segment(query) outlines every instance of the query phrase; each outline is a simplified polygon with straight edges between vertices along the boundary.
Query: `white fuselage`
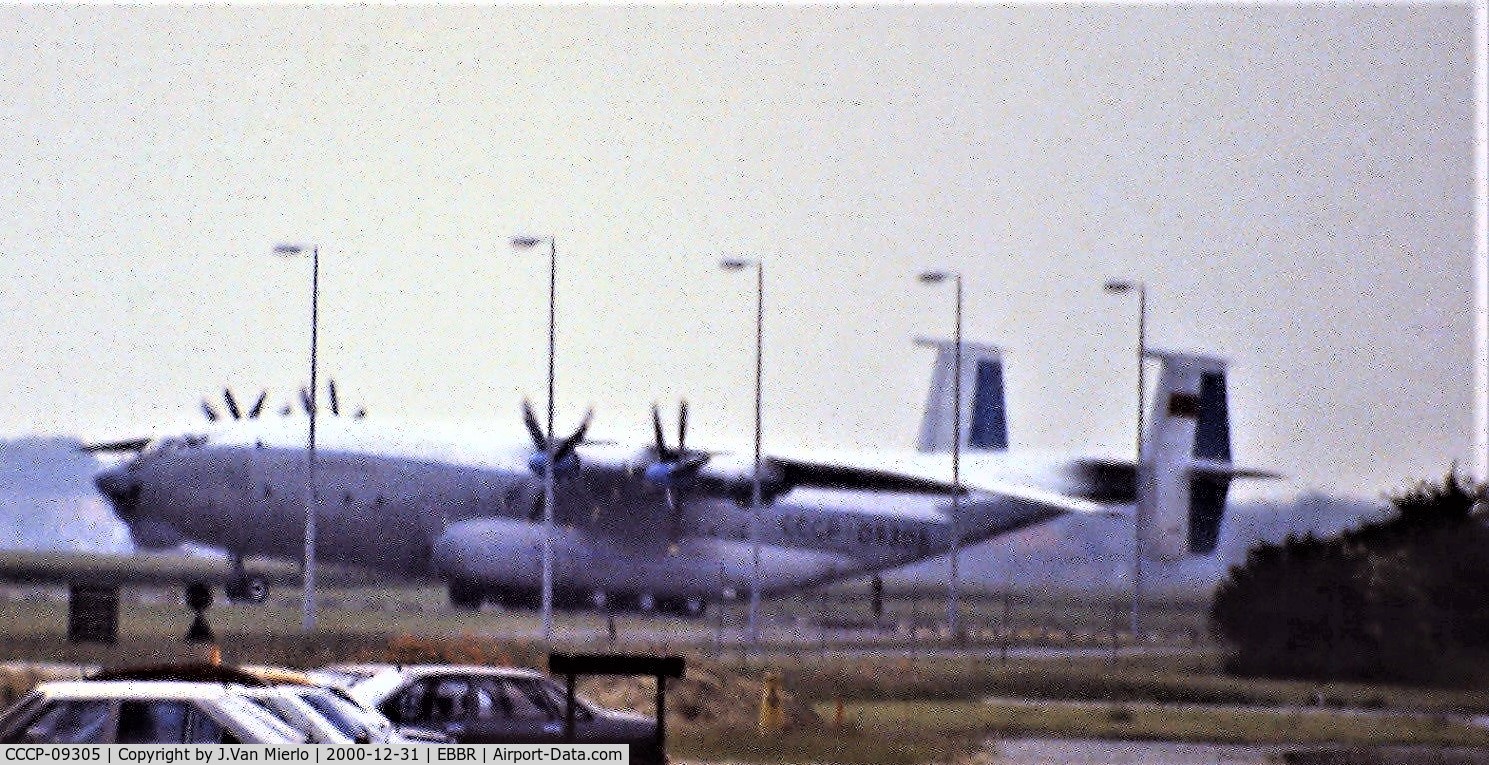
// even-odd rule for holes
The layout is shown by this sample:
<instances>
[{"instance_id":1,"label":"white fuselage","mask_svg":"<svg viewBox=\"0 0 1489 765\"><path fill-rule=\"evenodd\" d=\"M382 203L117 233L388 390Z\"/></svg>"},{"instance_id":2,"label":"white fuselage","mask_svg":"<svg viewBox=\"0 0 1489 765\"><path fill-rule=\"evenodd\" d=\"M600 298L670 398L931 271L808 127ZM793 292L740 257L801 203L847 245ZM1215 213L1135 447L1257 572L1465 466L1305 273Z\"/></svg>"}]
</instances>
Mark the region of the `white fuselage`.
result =
<instances>
[{"instance_id":1,"label":"white fuselage","mask_svg":"<svg viewBox=\"0 0 1489 765\"><path fill-rule=\"evenodd\" d=\"M545 528L541 517L542 480L529 469L533 446L450 429L416 429L340 419L321 421L315 471L318 559L373 569L398 578L438 577L494 589L528 590L537 587ZM663 490L644 481L641 472L655 453L650 447L588 442L577 449L579 468L556 476L555 582L568 593L712 599L748 590L752 569L751 512L747 495L726 496L678 487L676 513L669 510ZM191 542L223 548L236 556L262 555L296 559L303 553L308 465L303 418L238 421L156 441L133 461L100 475L99 483L142 547L161 547ZM772 497L759 518L762 591L779 592L868 571L881 570L943 553L951 547L950 497L946 495L794 488ZM975 492L962 497L961 539L983 539L1053 517L1062 511L1039 503ZM964 459L964 473L1024 471L991 456ZM746 460L721 453L712 463L750 469ZM921 455L910 459L947 461L944 455Z\"/></svg>"}]
</instances>

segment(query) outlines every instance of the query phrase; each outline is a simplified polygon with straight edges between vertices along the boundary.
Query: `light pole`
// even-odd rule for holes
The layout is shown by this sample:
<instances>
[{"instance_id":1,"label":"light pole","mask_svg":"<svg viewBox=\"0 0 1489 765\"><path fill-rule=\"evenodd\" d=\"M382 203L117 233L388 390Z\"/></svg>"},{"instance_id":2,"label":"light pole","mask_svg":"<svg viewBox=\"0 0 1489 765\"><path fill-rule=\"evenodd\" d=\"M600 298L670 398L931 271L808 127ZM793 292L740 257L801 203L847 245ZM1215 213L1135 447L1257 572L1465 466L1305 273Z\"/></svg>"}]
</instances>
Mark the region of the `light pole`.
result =
<instances>
[{"instance_id":1,"label":"light pole","mask_svg":"<svg viewBox=\"0 0 1489 765\"><path fill-rule=\"evenodd\" d=\"M761 479L762 466L763 300L764 294L763 261L759 259L725 259L720 265L727 270L742 270L753 264L756 272L755 372L754 389L754 454L751 499L751 523L752 561L747 627L749 642L753 645L759 641L760 581L761 556L760 523L762 496Z\"/></svg>"},{"instance_id":2,"label":"light pole","mask_svg":"<svg viewBox=\"0 0 1489 765\"><path fill-rule=\"evenodd\" d=\"M310 394L307 408L309 421L308 432L303 564L302 631L313 632L316 622L315 579L316 569L316 482L317 464L316 437L317 408L318 290L318 245L280 244L273 249L276 254L290 256L302 254L308 249L311 255L312 269L310 322Z\"/></svg>"},{"instance_id":3,"label":"light pole","mask_svg":"<svg viewBox=\"0 0 1489 765\"><path fill-rule=\"evenodd\" d=\"M542 237L518 236L511 239L511 245L517 249L530 249L546 241L550 260L549 277L548 310L547 427L545 448L546 456L543 479L544 501L544 537L542 557L541 605L543 638L546 642L553 639L553 580L554 552L553 547L554 525L554 498L555 402L556 309L556 243L553 236Z\"/></svg>"},{"instance_id":4,"label":"light pole","mask_svg":"<svg viewBox=\"0 0 1489 765\"><path fill-rule=\"evenodd\" d=\"M963 300L962 277L957 272L931 271L919 275L919 282L930 285L937 285L949 280L954 283L955 301L953 384L952 492L950 569L948 583L947 623L951 639L959 639L959 558L961 542L960 523L961 500L960 467L962 401L961 394L962 366L962 316Z\"/></svg>"},{"instance_id":5,"label":"light pole","mask_svg":"<svg viewBox=\"0 0 1489 765\"><path fill-rule=\"evenodd\" d=\"M1130 630L1135 642L1138 638L1143 570L1142 530L1149 508L1145 507L1145 481L1148 473L1144 461L1143 436L1144 427L1146 288L1144 282L1117 280L1111 280L1104 285L1105 291L1116 294L1136 293L1138 301L1137 364L1136 465L1135 476L1136 501L1134 525L1133 550L1132 598L1130 617Z\"/></svg>"}]
</instances>

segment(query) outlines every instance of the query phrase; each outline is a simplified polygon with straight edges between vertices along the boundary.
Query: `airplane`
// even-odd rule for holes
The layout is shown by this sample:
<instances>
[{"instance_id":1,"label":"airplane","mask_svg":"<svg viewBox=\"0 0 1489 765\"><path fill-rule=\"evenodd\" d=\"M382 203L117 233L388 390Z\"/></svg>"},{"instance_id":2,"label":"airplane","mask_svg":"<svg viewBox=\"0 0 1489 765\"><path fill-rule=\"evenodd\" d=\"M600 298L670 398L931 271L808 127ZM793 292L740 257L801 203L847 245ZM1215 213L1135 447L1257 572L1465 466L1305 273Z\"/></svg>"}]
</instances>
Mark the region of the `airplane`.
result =
<instances>
[{"instance_id":1,"label":"airplane","mask_svg":"<svg viewBox=\"0 0 1489 765\"><path fill-rule=\"evenodd\" d=\"M587 440L590 416L568 437L544 432L524 401L528 441L511 441L475 431L384 423L368 418L326 418L320 423L316 485L317 560L363 567L390 578L445 581L452 606L474 610L489 602L510 608L535 607L544 538L542 477L551 468L555 480L554 590L557 607L658 611L696 617L713 602L748 592L752 579L752 455L687 447L686 406L680 409L676 441L667 444L659 410L653 407L651 443ZM1150 555L1169 560L1213 552L1231 479L1271 475L1231 464L1224 360L1199 355L1149 351L1163 366L1143 451L1151 465L1140 482L1133 462L1095 457L1029 457L1008 451L1000 353L995 347L964 343L963 456L960 486L952 483L949 458L952 356L945 341L933 341L939 350L917 452L832 453L773 450L762 459L762 516L758 521L761 593L770 596L899 567L948 552L954 540L966 546L1068 513L1133 517ZM96 483L142 549L163 549L189 542L225 549L236 562L253 555L296 560L303 550L306 462L303 418L238 416L162 437L95 445L92 451L138 451L137 456L97 474ZM229 594L261 599L265 584L246 575L226 585ZM952 494L960 492L960 513L951 517Z\"/></svg>"}]
</instances>

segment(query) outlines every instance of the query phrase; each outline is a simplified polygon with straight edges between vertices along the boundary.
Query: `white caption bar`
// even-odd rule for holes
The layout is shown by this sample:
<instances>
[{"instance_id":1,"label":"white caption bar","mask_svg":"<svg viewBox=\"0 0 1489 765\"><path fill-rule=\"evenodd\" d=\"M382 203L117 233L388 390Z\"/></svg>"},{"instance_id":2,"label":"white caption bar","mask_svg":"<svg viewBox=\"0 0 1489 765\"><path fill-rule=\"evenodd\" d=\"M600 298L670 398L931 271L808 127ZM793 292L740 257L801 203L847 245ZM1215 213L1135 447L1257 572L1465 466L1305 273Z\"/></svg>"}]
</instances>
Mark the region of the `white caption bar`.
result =
<instances>
[{"instance_id":1,"label":"white caption bar","mask_svg":"<svg viewBox=\"0 0 1489 765\"><path fill-rule=\"evenodd\" d=\"M509 765L515 763L604 763L608 765L630 765L629 744L363 745L359 746L312 745L147 745L39 744L35 745L0 745L0 763L19 763L26 765L225 765L232 763L303 763L308 765L346 763L449 763L453 765Z\"/></svg>"}]
</instances>

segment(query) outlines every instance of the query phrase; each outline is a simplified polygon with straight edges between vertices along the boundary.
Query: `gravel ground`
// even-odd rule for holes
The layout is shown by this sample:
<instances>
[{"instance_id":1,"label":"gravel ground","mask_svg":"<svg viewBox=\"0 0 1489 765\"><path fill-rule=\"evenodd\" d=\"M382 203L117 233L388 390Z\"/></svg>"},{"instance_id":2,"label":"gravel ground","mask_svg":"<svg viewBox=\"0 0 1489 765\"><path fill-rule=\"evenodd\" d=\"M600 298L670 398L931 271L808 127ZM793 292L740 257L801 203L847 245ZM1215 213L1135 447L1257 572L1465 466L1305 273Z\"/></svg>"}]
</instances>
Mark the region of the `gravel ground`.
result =
<instances>
[{"instance_id":1,"label":"gravel ground","mask_svg":"<svg viewBox=\"0 0 1489 765\"><path fill-rule=\"evenodd\" d=\"M1280 762L1282 749L1278 747L1255 747L1168 742L1153 742L1074 739L1004 738L988 745L994 753L987 762L1002 765L1260 765Z\"/></svg>"}]
</instances>

